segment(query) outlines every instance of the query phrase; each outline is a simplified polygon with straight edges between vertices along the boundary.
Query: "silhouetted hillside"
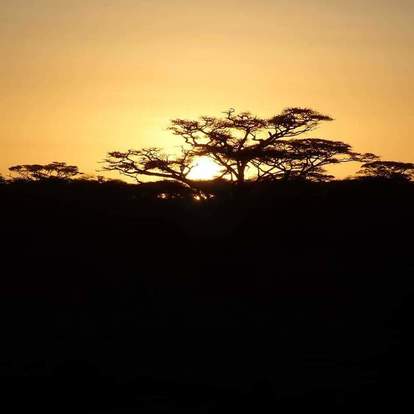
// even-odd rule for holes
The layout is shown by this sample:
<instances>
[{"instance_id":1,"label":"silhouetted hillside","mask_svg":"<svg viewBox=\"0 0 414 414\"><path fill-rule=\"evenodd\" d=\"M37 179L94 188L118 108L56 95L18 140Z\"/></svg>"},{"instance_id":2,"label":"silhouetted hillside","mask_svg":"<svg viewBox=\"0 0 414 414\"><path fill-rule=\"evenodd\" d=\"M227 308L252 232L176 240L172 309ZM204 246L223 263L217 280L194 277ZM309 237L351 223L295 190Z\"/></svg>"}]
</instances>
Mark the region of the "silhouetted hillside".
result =
<instances>
[{"instance_id":1,"label":"silhouetted hillside","mask_svg":"<svg viewBox=\"0 0 414 414\"><path fill-rule=\"evenodd\" d=\"M225 182L203 183L213 197L199 201L181 185L160 183L137 186L116 182L68 181L15 182L0 185L2 233L1 323L5 348L0 361L0 374L8 376L26 376L27 381L18 379L19 390L36 402L62 410L103 412L142 409L149 412L221 412L238 411L263 412L268 408L353 408L357 405L367 408L401 406L410 399L404 372L412 372L411 331L414 265L413 240L414 183L386 180L364 179L323 183L285 182L235 187ZM7 379L2 386L13 400L13 381Z\"/></svg>"}]
</instances>

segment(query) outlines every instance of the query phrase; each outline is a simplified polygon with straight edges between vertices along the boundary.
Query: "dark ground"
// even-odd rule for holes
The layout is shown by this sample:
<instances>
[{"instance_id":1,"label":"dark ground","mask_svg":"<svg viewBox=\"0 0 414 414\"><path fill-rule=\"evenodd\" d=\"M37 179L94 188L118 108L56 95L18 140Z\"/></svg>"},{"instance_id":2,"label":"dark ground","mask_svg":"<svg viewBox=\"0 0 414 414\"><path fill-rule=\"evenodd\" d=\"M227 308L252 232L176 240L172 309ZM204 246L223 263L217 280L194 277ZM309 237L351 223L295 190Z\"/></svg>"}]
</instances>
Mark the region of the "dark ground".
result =
<instances>
[{"instance_id":1,"label":"dark ground","mask_svg":"<svg viewBox=\"0 0 414 414\"><path fill-rule=\"evenodd\" d=\"M1 351L0 356L0 393L2 404L10 403L16 411L25 408L70 412L179 412L184 413L273 412L279 409L394 409L414 406L411 399L414 370L411 333L414 313L413 292L414 184L373 180L311 184L295 183L247 187L243 191L217 187L217 198L200 203L189 198L166 200L155 197L154 192L115 183L15 183L0 186L3 249L0 294Z\"/></svg>"}]
</instances>

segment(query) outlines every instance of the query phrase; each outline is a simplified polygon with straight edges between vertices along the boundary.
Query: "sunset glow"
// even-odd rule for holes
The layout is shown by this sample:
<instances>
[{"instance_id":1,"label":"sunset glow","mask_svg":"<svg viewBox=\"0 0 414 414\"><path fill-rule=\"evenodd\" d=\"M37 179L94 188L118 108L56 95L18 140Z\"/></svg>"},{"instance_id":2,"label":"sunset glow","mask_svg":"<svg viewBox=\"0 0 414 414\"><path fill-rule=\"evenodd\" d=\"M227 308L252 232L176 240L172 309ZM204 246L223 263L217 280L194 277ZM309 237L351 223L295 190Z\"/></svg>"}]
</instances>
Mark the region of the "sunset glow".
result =
<instances>
[{"instance_id":1,"label":"sunset glow","mask_svg":"<svg viewBox=\"0 0 414 414\"><path fill-rule=\"evenodd\" d=\"M0 354L1 405L14 407L16 412L40 412L187 413L318 411L370 411L404 412L412 403L414 291L414 253L409 241L414 238L414 0L0 0L0 208L2 244L0 290L2 342L6 351Z\"/></svg>"},{"instance_id":2,"label":"sunset glow","mask_svg":"<svg viewBox=\"0 0 414 414\"><path fill-rule=\"evenodd\" d=\"M220 175L222 168L216 163L208 157L199 157L195 162L193 167L188 177L189 178L195 180L209 180L215 178Z\"/></svg>"},{"instance_id":3,"label":"sunset glow","mask_svg":"<svg viewBox=\"0 0 414 414\"><path fill-rule=\"evenodd\" d=\"M293 2L286 0L232 0L201 2L185 0L74 0L63 2L52 0L1 0L0 46L1 62L0 80L2 121L0 125L0 173L6 176L9 165L24 163L46 163L60 160L78 166L83 173L95 174L101 160L108 151L151 146L173 149L182 142L167 131L170 119L177 117L195 119L201 115L217 116L230 107L264 116L275 115L287 106L307 106L332 116L336 121L322 126L317 135L347 141L358 151L371 151L387 159L412 161L414 154L412 106L414 102L414 32L412 28L414 1L350 0L346 2L318 0Z\"/></svg>"}]
</instances>

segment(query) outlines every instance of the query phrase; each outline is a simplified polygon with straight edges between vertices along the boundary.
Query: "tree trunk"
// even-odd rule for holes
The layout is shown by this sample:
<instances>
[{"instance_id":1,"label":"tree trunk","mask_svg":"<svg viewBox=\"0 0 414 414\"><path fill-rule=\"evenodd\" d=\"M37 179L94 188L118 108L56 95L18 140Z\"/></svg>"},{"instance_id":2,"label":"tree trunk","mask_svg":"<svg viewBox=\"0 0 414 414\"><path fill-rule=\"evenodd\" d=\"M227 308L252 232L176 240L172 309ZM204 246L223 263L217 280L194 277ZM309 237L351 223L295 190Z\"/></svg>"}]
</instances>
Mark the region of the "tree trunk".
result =
<instances>
[{"instance_id":1,"label":"tree trunk","mask_svg":"<svg viewBox=\"0 0 414 414\"><path fill-rule=\"evenodd\" d=\"M237 166L237 183L239 184L243 184L245 181L245 172L246 164L244 163L238 163Z\"/></svg>"}]
</instances>

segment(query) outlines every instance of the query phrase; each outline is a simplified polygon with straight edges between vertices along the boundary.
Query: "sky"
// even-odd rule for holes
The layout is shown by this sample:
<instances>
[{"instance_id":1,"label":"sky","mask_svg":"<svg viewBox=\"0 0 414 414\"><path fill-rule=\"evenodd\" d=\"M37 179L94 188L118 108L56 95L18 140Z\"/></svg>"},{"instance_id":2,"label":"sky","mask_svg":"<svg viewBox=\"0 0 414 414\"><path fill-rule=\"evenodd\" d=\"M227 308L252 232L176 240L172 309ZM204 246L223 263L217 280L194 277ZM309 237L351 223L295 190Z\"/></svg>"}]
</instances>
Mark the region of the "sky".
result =
<instances>
[{"instance_id":1,"label":"sky","mask_svg":"<svg viewBox=\"0 0 414 414\"><path fill-rule=\"evenodd\" d=\"M61 161L80 166L81 171L93 174L103 166L99 163L108 151L159 145L171 152L181 141L166 130L172 118L195 118L201 115L218 115L230 107L264 116L271 116L290 106L306 106L332 116L336 121L321 126L312 136L345 141L359 151L375 152L384 159L414 162L414 2L410 0L296 0L212 0L206 1L184 0L0 0L0 173L6 176L9 165Z\"/></svg>"}]
</instances>

